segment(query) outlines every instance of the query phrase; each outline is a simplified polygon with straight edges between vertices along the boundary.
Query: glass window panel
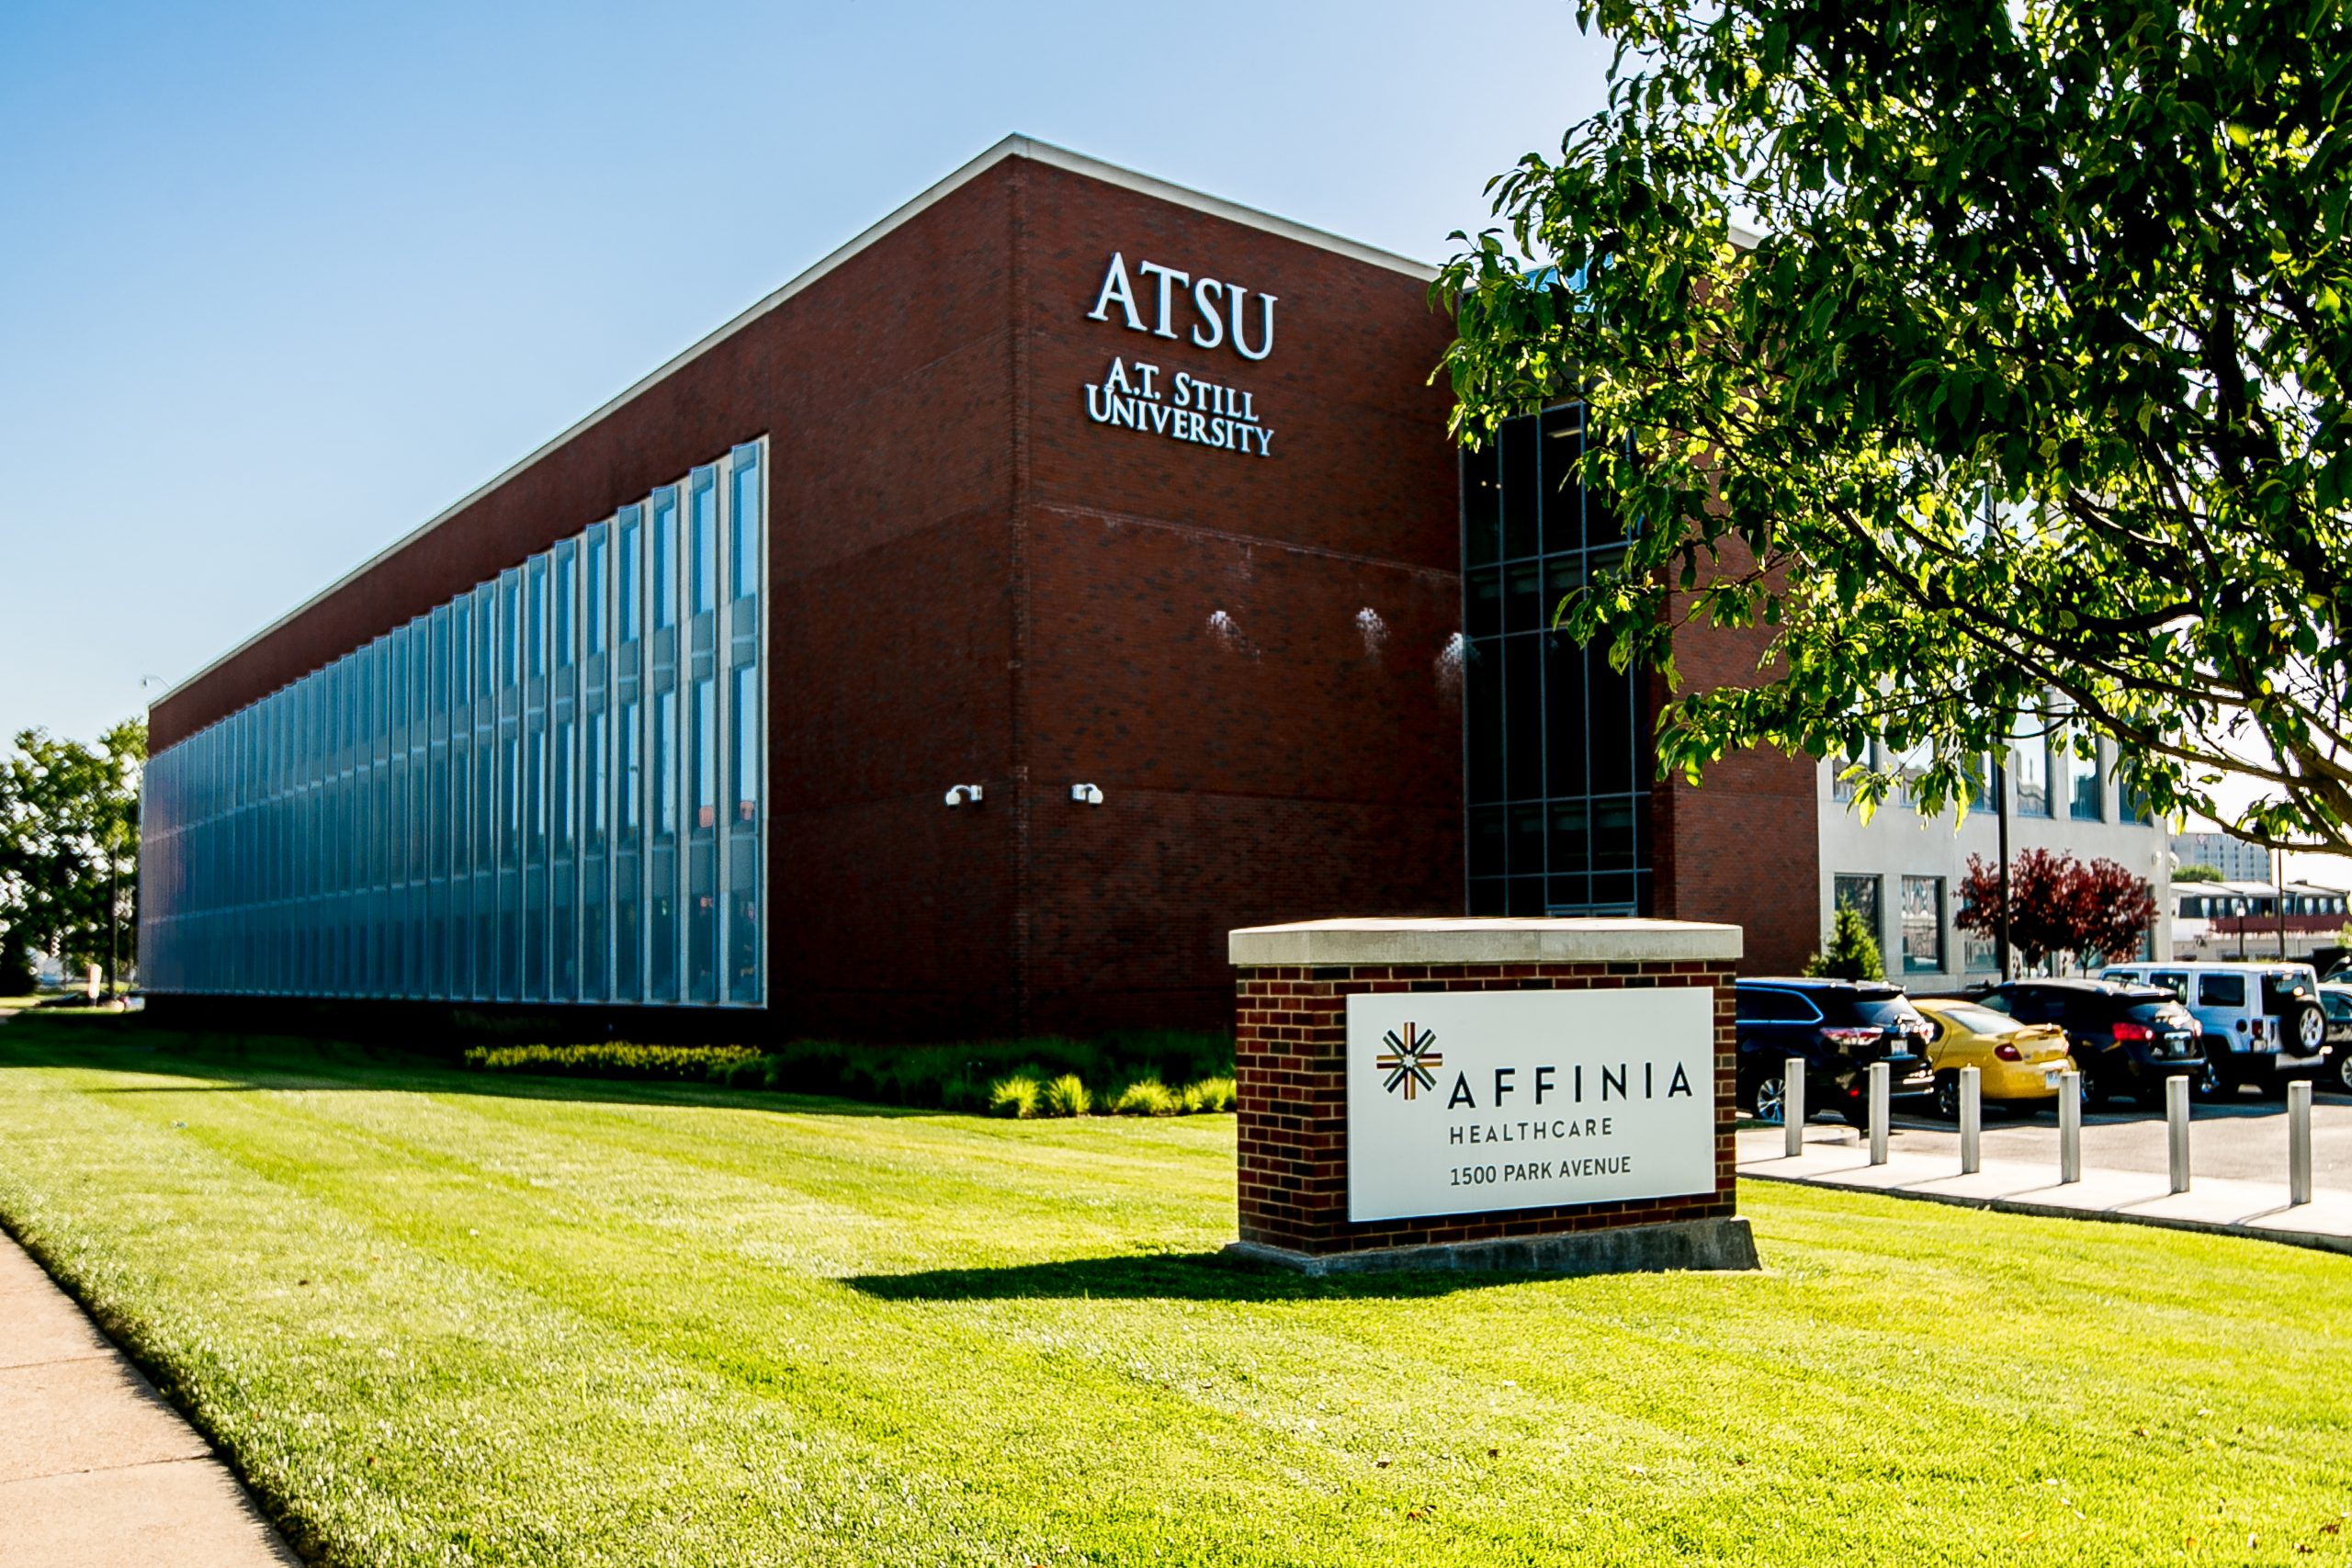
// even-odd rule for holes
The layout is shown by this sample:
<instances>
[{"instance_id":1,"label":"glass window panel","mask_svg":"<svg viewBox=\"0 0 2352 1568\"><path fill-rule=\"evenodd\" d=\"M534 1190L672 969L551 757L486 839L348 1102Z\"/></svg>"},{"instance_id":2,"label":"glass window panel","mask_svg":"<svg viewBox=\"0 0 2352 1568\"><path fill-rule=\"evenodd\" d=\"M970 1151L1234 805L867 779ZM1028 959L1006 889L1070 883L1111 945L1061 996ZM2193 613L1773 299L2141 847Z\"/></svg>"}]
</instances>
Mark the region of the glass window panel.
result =
<instances>
[{"instance_id":1,"label":"glass window panel","mask_svg":"<svg viewBox=\"0 0 2352 1568\"><path fill-rule=\"evenodd\" d=\"M676 527L677 494L675 487L666 487L655 492L650 502L650 576L653 606L652 625L657 630L674 625L676 617Z\"/></svg>"},{"instance_id":2,"label":"glass window panel","mask_svg":"<svg viewBox=\"0 0 2352 1568\"><path fill-rule=\"evenodd\" d=\"M758 592L760 560L759 544L763 513L758 447L754 446L738 448L733 458L729 556L731 597L741 599Z\"/></svg>"},{"instance_id":3,"label":"glass window panel","mask_svg":"<svg viewBox=\"0 0 2352 1568\"><path fill-rule=\"evenodd\" d=\"M601 525L588 535L584 555L584 574L582 616L585 655L592 657L605 651L605 592L607 533Z\"/></svg>"},{"instance_id":4,"label":"glass window panel","mask_svg":"<svg viewBox=\"0 0 2352 1568\"><path fill-rule=\"evenodd\" d=\"M1578 549L1584 544L1582 518L1584 491L1574 467L1583 451L1584 410L1580 404L1546 411L1540 418L1540 461L1543 485L1542 523L1544 549L1548 552Z\"/></svg>"},{"instance_id":5,"label":"glass window panel","mask_svg":"<svg viewBox=\"0 0 2352 1568\"><path fill-rule=\"evenodd\" d=\"M553 661L558 670L571 666L574 660L577 593L577 585L572 547L566 545L558 548L553 586Z\"/></svg>"},{"instance_id":6,"label":"glass window panel","mask_svg":"<svg viewBox=\"0 0 2352 1568\"><path fill-rule=\"evenodd\" d=\"M1943 968L1943 882L1942 878L1905 876L1902 880L1904 969L1906 974L1940 972Z\"/></svg>"},{"instance_id":7,"label":"glass window panel","mask_svg":"<svg viewBox=\"0 0 2352 1568\"><path fill-rule=\"evenodd\" d=\"M1833 896L1836 906L1853 909L1861 918L1874 942L1883 944L1884 937L1882 920L1881 880L1878 876L1840 874L1833 878Z\"/></svg>"},{"instance_id":8,"label":"glass window panel","mask_svg":"<svg viewBox=\"0 0 2352 1568\"><path fill-rule=\"evenodd\" d=\"M1465 566L1474 570L1497 560L1499 556L1500 494L1498 457L1494 440L1490 438L1477 450L1464 449L1462 459L1462 477L1464 520L1464 557Z\"/></svg>"},{"instance_id":9,"label":"glass window panel","mask_svg":"<svg viewBox=\"0 0 2352 1568\"><path fill-rule=\"evenodd\" d=\"M1537 433L1532 419L1519 419L1506 423L1499 434L1503 513L1503 552L1506 558L1533 556L1537 553L1541 484L1538 463Z\"/></svg>"},{"instance_id":10,"label":"glass window panel","mask_svg":"<svg viewBox=\"0 0 2352 1568\"><path fill-rule=\"evenodd\" d=\"M733 671L729 711L729 751L733 765L733 801L735 820L740 823L754 822L759 772L757 671L753 665L742 665Z\"/></svg>"},{"instance_id":11,"label":"glass window panel","mask_svg":"<svg viewBox=\"0 0 2352 1568\"><path fill-rule=\"evenodd\" d=\"M691 613L700 615L715 609L718 579L717 569L718 493L715 468L696 469L689 479L689 583Z\"/></svg>"},{"instance_id":12,"label":"glass window panel","mask_svg":"<svg viewBox=\"0 0 2352 1568\"><path fill-rule=\"evenodd\" d=\"M644 781L642 769L643 739L639 704L632 699L620 705L616 724L616 738L619 750L617 807L618 830L626 839L633 838L641 831Z\"/></svg>"},{"instance_id":13,"label":"glass window panel","mask_svg":"<svg viewBox=\"0 0 2352 1568\"><path fill-rule=\"evenodd\" d=\"M677 702L674 691L658 692L654 701L651 761L654 795L652 827L657 841L674 838L678 829L677 730Z\"/></svg>"},{"instance_id":14,"label":"glass window panel","mask_svg":"<svg viewBox=\"0 0 2352 1568\"><path fill-rule=\"evenodd\" d=\"M547 666L546 637L547 624L548 563L545 558L535 558L527 565L527 613L524 634L526 647L526 667L530 677L544 676Z\"/></svg>"},{"instance_id":15,"label":"glass window panel","mask_svg":"<svg viewBox=\"0 0 2352 1568\"><path fill-rule=\"evenodd\" d=\"M1509 799L1528 799L1543 794L1543 704L1541 676L1541 638L1530 635L1502 638L1504 670L1505 780Z\"/></svg>"},{"instance_id":16,"label":"glass window panel","mask_svg":"<svg viewBox=\"0 0 2352 1568\"><path fill-rule=\"evenodd\" d=\"M2009 758L2016 793L2015 810L2018 816L2045 818L2051 815L2049 750L2040 722L2029 716L2019 727Z\"/></svg>"},{"instance_id":17,"label":"glass window panel","mask_svg":"<svg viewBox=\"0 0 2352 1568\"><path fill-rule=\"evenodd\" d=\"M635 642L641 636L639 590L643 539L638 507L623 508L619 515L616 564L616 619L618 641L624 645Z\"/></svg>"},{"instance_id":18,"label":"glass window panel","mask_svg":"<svg viewBox=\"0 0 2352 1568\"><path fill-rule=\"evenodd\" d=\"M709 831L716 828L718 810L718 764L715 681L707 677L693 682L691 751L691 784L694 829L699 832Z\"/></svg>"}]
</instances>

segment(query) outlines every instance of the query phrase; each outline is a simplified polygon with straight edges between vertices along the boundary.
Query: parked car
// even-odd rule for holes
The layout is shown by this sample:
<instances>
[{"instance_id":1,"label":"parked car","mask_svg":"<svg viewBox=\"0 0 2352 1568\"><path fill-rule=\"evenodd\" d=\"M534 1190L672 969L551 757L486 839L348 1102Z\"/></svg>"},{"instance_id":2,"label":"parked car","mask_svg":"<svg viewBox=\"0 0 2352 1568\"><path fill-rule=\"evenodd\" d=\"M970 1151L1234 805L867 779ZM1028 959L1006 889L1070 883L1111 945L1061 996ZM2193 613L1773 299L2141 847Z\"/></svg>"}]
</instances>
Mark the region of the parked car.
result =
<instances>
[{"instance_id":1,"label":"parked car","mask_svg":"<svg viewBox=\"0 0 2352 1568\"><path fill-rule=\"evenodd\" d=\"M1928 1059L1934 1077L1934 1099L1939 1114L1956 1120L1960 1110L1960 1070L1973 1066L1980 1071L1979 1091L1985 1103L2025 1105L2054 1099L2062 1089L2062 1074L2074 1067L2066 1032L2055 1022L2029 1023L1967 1000L1949 998L1918 998L1914 1003L1929 1025Z\"/></svg>"},{"instance_id":2,"label":"parked car","mask_svg":"<svg viewBox=\"0 0 2352 1568\"><path fill-rule=\"evenodd\" d=\"M2241 1085L2252 1084L2269 1093L2283 1093L2285 1083L2298 1077L2318 1077L2325 1063L2325 1019L2315 972L2306 964L2273 962L2143 964L2110 965L2101 973L2106 979L2155 986L2175 995L2197 1019L2210 1068L2199 1089L2209 1097L2233 1095Z\"/></svg>"},{"instance_id":3,"label":"parked car","mask_svg":"<svg viewBox=\"0 0 2352 1568\"><path fill-rule=\"evenodd\" d=\"M2086 979L2030 979L2000 983L1973 997L1980 1005L2027 1023L2054 1023L2065 1031L2074 1060L2085 1075L2085 1102L2095 1105L2126 1093L2143 1105L2161 1105L2166 1077L2186 1073L2195 1082L2208 1072L2197 1021L2171 993L2154 987Z\"/></svg>"},{"instance_id":4,"label":"parked car","mask_svg":"<svg viewBox=\"0 0 2352 1568\"><path fill-rule=\"evenodd\" d=\"M1887 983L1805 978L1741 980L1735 985L1740 1102L1762 1120L1778 1122L1783 1116L1787 1057L1802 1057L1805 1063L1807 1109L1838 1112L1858 1126L1867 1122L1868 1066L1883 1059L1889 1064L1894 1096L1905 1099L1930 1097L1935 1086L1927 1057L1929 1025L1899 987Z\"/></svg>"},{"instance_id":5,"label":"parked car","mask_svg":"<svg viewBox=\"0 0 2352 1568\"><path fill-rule=\"evenodd\" d=\"M2326 1064L2322 1077L2346 1092L2352 1093L2352 984L2323 983L2320 988L2320 998L2326 1020Z\"/></svg>"}]
</instances>

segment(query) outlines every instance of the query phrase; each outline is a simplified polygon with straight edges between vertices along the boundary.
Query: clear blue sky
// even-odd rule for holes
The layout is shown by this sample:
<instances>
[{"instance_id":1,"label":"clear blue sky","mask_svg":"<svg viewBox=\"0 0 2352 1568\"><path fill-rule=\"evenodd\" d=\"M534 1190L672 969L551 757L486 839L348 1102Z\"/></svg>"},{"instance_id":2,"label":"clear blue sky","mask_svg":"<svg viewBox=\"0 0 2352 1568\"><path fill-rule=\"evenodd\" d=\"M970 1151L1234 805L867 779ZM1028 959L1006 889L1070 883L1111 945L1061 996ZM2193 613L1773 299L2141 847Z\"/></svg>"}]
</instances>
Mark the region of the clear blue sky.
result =
<instances>
[{"instance_id":1,"label":"clear blue sky","mask_svg":"<svg viewBox=\"0 0 2352 1568\"><path fill-rule=\"evenodd\" d=\"M1450 231L1482 220L1484 181L1599 103L1608 48L1577 32L1572 0L1493 0L1467 37L1448 31L1444 7L1424 4L957 5L489 4L164 6L17 0L0 8L0 739L31 724L85 738L211 660L1005 133L1016 130L1405 254L1440 260Z\"/></svg>"}]
</instances>

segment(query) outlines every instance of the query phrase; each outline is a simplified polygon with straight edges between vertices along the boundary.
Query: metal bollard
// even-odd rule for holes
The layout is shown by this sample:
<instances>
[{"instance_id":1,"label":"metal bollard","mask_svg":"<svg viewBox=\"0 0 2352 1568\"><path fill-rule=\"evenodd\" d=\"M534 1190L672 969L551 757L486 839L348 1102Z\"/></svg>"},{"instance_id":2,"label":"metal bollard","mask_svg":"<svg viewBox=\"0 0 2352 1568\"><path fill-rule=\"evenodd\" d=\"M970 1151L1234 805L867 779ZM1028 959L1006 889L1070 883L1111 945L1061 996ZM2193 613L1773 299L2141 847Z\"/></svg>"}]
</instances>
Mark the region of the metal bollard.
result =
<instances>
[{"instance_id":1,"label":"metal bollard","mask_svg":"<svg viewBox=\"0 0 2352 1568\"><path fill-rule=\"evenodd\" d=\"M2185 1075L2175 1075L2167 1078L2165 1086L2170 1181L2170 1191L2176 1194L2188 1190L2190 1183L2189 1156L2189 1126L2190 1078Z\"/></svg>"},{"instance_id":2,"label":"metal bollard","mask_svg":"<svg viewBox=\"0 0 2352 1568\"><path fill-rule=\"evenodd\" d=\"M2308 1204L2312 1201L2313 1170L2311 1121L2312 1085L2309 1079L2296 1081L2288 1086L2290 1206Z\"/></svg>"},{"instance_id":3,"label":"metal bollard","mask_svg":"<svg viewBox=\"0 0 2352 1568\"><path fill-rule=\"evenodd\" d=\"M1806 1118L1805 1097L1805 1059L1792 1055L1785 1060L1783 1086L1784 1148L1786 1158L1799 1157L1803 1154L1804 1128Z\"/></svg>"},{"instance_id":4,"label":"metal bollard","mask_svg":"<svg viewBox=\"0 0 2352 1568\"><path fill-rule=\"evenodd\" d=\"M1886 1062L1871 1063L1868 1068L1868 1116L1871 1166L1880 1166L1888 1163L1888 1145L1891 1107L1891 1069Z\"/></svg>"},{"instance_id":5,"label":"metal bollard","mask_svg":"<svg viewBox=\"0 0 2352 1568\"><path fill-rule=\"evenodd\" d=\"M2062 1072L2059 1106L2061 1184L2078 1183L2081 1179L2081 1145L2082 1110L2081 1074L2078 1069Z\"/></svg>"},{"instance_id":6,"label":"metal bollard","mask_svg":"<svg viewBox=\"0 0 2352 1568\"><path fill-rule=\"evenodd\" d=\"M1981 1126L1982 1113L1980 1069L1973 1066L1961 1068L1959 1076L1959 1095L1962 1174L1966 1175L1977 1174L1981 1167Z\"/></svg>"}]
</instances>

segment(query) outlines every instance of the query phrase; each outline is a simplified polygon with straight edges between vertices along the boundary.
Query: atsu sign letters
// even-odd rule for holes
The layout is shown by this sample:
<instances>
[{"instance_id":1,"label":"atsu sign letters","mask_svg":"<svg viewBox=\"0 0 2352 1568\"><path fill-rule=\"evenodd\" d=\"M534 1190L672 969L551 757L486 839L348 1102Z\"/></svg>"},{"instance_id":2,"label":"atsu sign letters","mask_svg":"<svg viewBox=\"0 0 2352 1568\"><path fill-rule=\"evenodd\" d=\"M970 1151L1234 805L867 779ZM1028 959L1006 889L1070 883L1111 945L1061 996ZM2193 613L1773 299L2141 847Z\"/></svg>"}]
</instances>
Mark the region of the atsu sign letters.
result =
<instances>
[{"instance_id":1,"label":"atsu sign letters","mask_svg":"<svg viewBox=\"0 0 2352 1568\"><path fill-rule=\"evenodd\" d=\"M1263 361L1273 350L1276 296L1148 260L1138 263L1132 276L1121 253L1114 253L1088 318L1208 351L1228 346L1245 361ZM1258 420L1254 392L1216 378L1124 355L1114 357L1102 378L1084 388L1090 421L1259 457L1270 457L1274 433ZM1144 280L1140 305L1136 278Z\"/></svg>"},{"instance_id":2,"label":"atsu sign letters","mask_svg":"<svg viewBox=\"0 0 2352 1568\"><path fill-rule=\"evenodd\" d=\"M1355 994L1347 998L1348 1214L1352 1222L1712 1193L1715 1181L1713 991L1701 986L1653 989Z\"/></svg>"}]
</instances>

